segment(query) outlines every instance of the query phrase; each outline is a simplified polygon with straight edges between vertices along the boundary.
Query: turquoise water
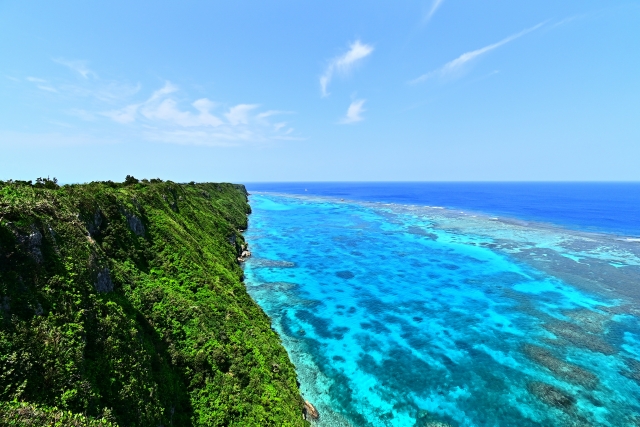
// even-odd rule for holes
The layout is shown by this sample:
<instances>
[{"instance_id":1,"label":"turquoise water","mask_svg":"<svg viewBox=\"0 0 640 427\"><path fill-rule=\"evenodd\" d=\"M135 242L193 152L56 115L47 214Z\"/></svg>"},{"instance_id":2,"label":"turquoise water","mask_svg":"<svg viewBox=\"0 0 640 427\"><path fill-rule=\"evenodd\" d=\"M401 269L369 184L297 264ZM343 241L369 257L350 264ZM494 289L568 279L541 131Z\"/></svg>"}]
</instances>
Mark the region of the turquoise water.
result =
<instances>
[{"instance_id":1,"label":"turquoise water","mask_svg":"<svg viewBox=\"0 0 640 427\"><path fill-rule=\"evenodd\" d=\"M640 242L610 235L598 235L444 209L271 194L253 194L250 199L253 210L245 237L254 256L245 263L247 290L271 318L298 371L302 394L321 411L317 426L640 426Z\"/></svg>"}]
</instances>

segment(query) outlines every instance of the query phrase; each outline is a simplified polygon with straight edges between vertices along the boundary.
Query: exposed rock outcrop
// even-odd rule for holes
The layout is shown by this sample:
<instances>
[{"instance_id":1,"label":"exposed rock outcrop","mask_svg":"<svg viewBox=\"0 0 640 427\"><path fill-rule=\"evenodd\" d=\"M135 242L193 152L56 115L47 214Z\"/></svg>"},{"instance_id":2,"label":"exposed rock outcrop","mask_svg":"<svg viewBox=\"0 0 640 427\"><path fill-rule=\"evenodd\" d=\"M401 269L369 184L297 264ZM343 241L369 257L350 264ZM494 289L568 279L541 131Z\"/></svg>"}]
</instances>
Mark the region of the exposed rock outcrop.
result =
<instances>
[{"instance_id":1,"label":"exposed rock outcrop","mask_svg":"<svg viewBox=\"0 0 640 427\"><path fill-rule=\"evenodd\" d=\"M100 293L107 293L113 291L114 285L111 279L110 274L110 270L106 267L101 270L98 273L96 281L94 284L96 291Z\"/></svg>"},{"instance_id":2,"label":"exposed rock outcrop","mask_svg":"<svg viewBox=\"0 0 640 427\"><path fill-rule=\"evenodd\" d=\"M102 223L103 222L102 217L102 211L98 208L95 212L93 216L87 223L87 229L91 237L93 237L99 234Z\"/></svg>"},{"instance_id":3,"label":"exposed rock outcrop","mask_svg":"<svg viewBox=\"0 0 640 427\"><path fill-rule=\"evenodd\" d=\"M145 232L145 228L140 218L139 218L133 214L127 212L126 215L128 225L131 230L138 236L144 236Z\"/></svg>"},{"instance_id":4,"label":"exposed rock outcrop","mask_svg":"<svg viewBox=\"0 0 640 427\"><path fill-rule=\"evenodd\" d=\"M43 255L41 249L43 236L35 224L31 224L30 229L26 235L24 231L20 231L12 222L7 221L5 224L11 230L19 244L22 246L37 263L41 263L43 260Z\"/></svg>"},{"instance_id":5,"label":"exposed rock outcrop","mask_svg":"<svg viewBox=\"0 0 640 427\"><path fill-rule=\"evenodd\" d=\"M241 245L241 252L239 258L238 256L238 261L241 262L243 262L250 257L251 257L251 253L248 249L248 244L245 243Z\"/></svg>"},{"instance_id":6,"label":"exposed rock outcrop","mask_svg":"<svg viewBox=\"0 0 640 427\"><path fill-rule=\"evenodd\" d=\"M305 419L307 420L311 419L312 420L316 420L320 417L319 413L315 407L309 401L305 401L303 410Z\"/></svg>"}]
</instances>

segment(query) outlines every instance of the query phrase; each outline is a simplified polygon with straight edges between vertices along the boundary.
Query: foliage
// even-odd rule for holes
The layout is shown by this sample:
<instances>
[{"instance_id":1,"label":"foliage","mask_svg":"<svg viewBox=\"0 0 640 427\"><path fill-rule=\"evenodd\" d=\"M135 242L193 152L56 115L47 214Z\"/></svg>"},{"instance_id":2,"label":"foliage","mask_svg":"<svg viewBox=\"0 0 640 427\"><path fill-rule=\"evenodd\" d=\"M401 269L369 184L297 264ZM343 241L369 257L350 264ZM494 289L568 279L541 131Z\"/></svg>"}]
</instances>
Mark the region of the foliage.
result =
<instances>
[{"instance_id":1,"label":"foliage","mask_svg":"<svg viewBox=\"0 0 640 427\"><path fill-rule=\"evenodd\" d=\"M127 175L124 182L125 185L131 185L139 183L139 180L134 177L131 175Z\"/></svg>"},{"instance_id":2,"label":"foliage","mask_svg":"<svg viewBox=\"0 0 640 427\"><path fill-rule=\"evenodd\" d=\"M59 187L58 184L57 178L54 177L53 179L45 178L37 178L36 183L34 186L38 188L42 188L55 189Z\"/></svg>"},{"instance_id":3,"label":"foliage","mask_svg":"<svg viewBox=\"0 0 640 427\"><path fill-rule=\"evenodd\" d=\"M68 411L32 404L13 402L0 402L0 421L3 426L64 427L118 427L116 424L104 418L98 420Z\"/></svg>"},{"instance_id":4,"label":"foliage","mask_svg":"<svg viewBox=\"0 0 640 427\"><path fill-rule=\"evenodd\" d=\"M102 182L61 186L20 181L0 182L0 401L4 401L0 415L0 423L10 420L16 425L16 407L5 402L28 402L21 410L26 414L62 413L127 426L303 426L302 407L294 369L263 311L250 299L242 282L243 274L237 260L244 241L240 231L247 227L248 206L245 187L231 184L178 184L157 179L139 181L131 176L127 183Z\"/></svg>"}]
</instances>

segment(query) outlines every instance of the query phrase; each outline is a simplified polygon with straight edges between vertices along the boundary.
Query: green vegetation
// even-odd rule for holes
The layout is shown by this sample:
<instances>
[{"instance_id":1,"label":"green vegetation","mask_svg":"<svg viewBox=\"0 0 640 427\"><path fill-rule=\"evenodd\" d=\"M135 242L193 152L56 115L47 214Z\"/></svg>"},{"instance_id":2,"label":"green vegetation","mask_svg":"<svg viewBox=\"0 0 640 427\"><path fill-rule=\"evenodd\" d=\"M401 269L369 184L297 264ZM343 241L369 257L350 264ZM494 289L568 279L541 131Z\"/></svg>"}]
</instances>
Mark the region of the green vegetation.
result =
<instances>
[{"instance_id":1,"label":"green vegetation","mask_svg":"<svg viewBox=\"0 0 640 427\"><path fill-rule=\"evenodd\" d=\"M264 312L250 299L242 282L243 274L237 260L245 242L239 231L246 228L249 208L244 187L230 184L181 184L128 177L124 184L109 182L59 186L56 181L42 178L35 182L0 182L0 402L0 425L167 426L308 426L302 417L303 402L297 386L295 370Z\"/></svg>"},{"instance_id":2,"label":"green vegetation","mask_svg":"<svg viewBox=\"0 0 640 427\"><path fill-rule=\"evenodd\" d=\"M45 426L58 427L113 427L117 425L104 418L98 420L87 417L83 415L61 410L57 408L49 408L22 402L0 402L0 420L3 426L12 426L21 427L25 426L41 427Z\"/></svg>"}]
</instances>

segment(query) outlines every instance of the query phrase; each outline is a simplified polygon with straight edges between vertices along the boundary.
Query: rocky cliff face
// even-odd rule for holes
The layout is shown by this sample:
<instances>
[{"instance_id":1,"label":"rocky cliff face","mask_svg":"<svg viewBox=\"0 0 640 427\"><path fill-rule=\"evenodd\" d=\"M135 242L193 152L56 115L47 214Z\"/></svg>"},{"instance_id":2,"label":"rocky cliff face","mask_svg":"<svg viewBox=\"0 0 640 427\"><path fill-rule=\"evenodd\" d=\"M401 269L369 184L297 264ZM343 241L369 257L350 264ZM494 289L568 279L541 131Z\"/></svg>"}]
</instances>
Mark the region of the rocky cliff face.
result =
<instances>
[{"instance_id":1,"label":"rocky cliff face","mask_svg":"<svg viewBox=\"0 0 640 427\"><path fill-rule=\"evenodd\" d=\"M156 180L125 185L109 182L41 189L24 182L0 182L0 421L31 414L53 413L52 407L122 426L216 425L259 426L307 425L302 416L304 402L300 397L295 372L268 318L246 293L238 260L247 248L240 231L246 229L249 209L245 187L231 184L178 184ZM19 401L33 409L25 410L1 402Z\"/></svg>"}]
</instances>

